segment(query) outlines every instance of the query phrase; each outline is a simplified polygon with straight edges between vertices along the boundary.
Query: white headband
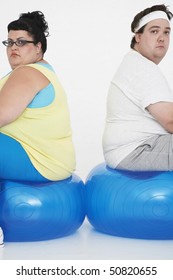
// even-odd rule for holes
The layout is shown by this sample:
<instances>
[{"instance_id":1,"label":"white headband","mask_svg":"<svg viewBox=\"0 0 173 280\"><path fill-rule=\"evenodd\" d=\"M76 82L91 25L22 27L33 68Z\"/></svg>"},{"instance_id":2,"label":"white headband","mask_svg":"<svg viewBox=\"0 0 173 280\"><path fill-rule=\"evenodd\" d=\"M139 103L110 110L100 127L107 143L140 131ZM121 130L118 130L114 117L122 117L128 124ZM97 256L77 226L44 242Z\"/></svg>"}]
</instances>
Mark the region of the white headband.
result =
<instances>
[{"instance_id":1,"label":"white headband","mask_svg":"<svg viewBox=\"0 0 173 280\"><path fill-rule=\"evenodd\" d=\"M135 30L136 33L138 30L149 22L156 19L165 19L169 21L168 17L166 13L162 11L156 11L152 12L148 14L141 18L140 22L139 20L139 25Z\"/></svg>"}]
</instances>

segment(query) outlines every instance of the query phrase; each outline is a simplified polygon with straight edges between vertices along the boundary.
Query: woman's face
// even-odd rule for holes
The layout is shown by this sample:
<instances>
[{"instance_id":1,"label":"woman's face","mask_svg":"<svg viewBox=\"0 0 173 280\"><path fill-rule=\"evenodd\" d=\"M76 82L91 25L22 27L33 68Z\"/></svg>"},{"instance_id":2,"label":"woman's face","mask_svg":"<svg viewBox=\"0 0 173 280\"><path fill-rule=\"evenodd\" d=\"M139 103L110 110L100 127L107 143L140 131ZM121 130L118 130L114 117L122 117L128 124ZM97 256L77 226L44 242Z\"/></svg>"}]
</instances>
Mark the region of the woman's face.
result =
<instances>
[{"instance_id":1,"label":"woman's face","mask_svg":"<svg viewBox=\"0 0 173 280\"><path fill-rule=\"evenodd\" d=\"M41 43L37 43L36 45L33 43L26 43L26 44L22 46L17 46L15 43L11 46L7 46L7 55L9 63L12 69L14 69L19 66L37 62L41 60L43 56L41 48ZM8 34L8 40L16 42L16 40L22 40L33 41L33 40L32 36L29 35L27 31L21 30L10 30Z\"/></svg>"}]
</instances>

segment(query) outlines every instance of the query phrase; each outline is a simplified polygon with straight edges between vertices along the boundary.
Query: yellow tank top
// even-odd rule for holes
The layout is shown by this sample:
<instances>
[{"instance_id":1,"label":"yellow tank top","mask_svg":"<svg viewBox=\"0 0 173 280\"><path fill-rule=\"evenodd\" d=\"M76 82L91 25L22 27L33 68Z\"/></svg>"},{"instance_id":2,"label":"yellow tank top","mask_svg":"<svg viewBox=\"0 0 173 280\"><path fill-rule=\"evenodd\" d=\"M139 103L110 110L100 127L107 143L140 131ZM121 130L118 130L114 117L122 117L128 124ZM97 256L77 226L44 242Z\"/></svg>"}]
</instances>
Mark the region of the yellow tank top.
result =
<instances>
[{"instance_id":1,"label":"yellow tank top","mask_svg":"<svg viewBox=\"0 0 173 280\"><path fill-rule=\"evenodd\" d=\"M1 132L13 138L20 143L28 155L35 168L46 178L50 180L61 180L69 177L75 169L75 155L71 132L70 120L68 107L65 93L58 80L57 77L53 71L39 64L30 64L28 65L40 71L47 77L54 87L55 93L55 97L52 103L47 106L39 108L26 108L22 115L15 121L1 128L0 129ZM0 80L0 90L10 75L10 74Z\"/></svg>"}]
</instances>

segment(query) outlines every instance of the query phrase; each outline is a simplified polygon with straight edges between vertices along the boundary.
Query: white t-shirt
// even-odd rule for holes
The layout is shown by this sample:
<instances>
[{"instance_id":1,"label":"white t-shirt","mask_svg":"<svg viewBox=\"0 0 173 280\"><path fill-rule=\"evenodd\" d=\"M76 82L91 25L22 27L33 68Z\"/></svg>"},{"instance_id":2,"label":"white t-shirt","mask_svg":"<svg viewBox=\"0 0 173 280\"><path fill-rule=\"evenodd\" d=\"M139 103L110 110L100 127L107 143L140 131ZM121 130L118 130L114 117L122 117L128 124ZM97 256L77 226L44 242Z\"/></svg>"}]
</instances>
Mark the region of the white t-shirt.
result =
<instances>
[{"instance_id":1,"label":"white t-shirt","mask_svg":"<svg viewBox=\"0 0 173 280\"><path fill-rule=\"evenodd\" d=\"M146 109L147 106L161 101L173 102L173 93L168 84L165 78L157 65L134 50L130 50L128 54L124 58L113 79L110 86L107 99L107 114L105 128L103 136L103 148L105 160L109 167L114 168L128 155L143 142L155 135L162 135L168 133L152 116Z\"/></svg>"}]
</instances>

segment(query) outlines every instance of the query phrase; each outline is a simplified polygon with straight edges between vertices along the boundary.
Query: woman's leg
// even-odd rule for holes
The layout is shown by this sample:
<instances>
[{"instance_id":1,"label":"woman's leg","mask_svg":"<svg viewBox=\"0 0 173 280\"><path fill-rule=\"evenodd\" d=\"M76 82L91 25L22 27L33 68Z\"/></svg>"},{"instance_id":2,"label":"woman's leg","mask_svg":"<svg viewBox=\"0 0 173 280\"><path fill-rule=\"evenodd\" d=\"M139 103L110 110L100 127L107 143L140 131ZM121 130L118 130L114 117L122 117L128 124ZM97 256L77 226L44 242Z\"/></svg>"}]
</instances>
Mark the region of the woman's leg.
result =
<instances>
[{"instance_id":1,"label":"woman's leg","mask_svg":"<svg viewBox=\"0 0 173 280\"><path fill-rule=\"evenodd\" d=\"M2 228L0 226L0 248L3 247L4 247L4 238Z\"/></svg>"},{"instance_id":2,"label":"woman's leg","mask_svg":"<svg viewBox=\"0 0 173 280\"><path fill-rule=\"evenodd\" d=\"M35 168L32 164L27 154L21 145L17 141L10 137L4 134L0 133L0 180L12 180L23 181L44 182L48 182L49 180L43 177Z\"/></svg>"}]
</instances>

